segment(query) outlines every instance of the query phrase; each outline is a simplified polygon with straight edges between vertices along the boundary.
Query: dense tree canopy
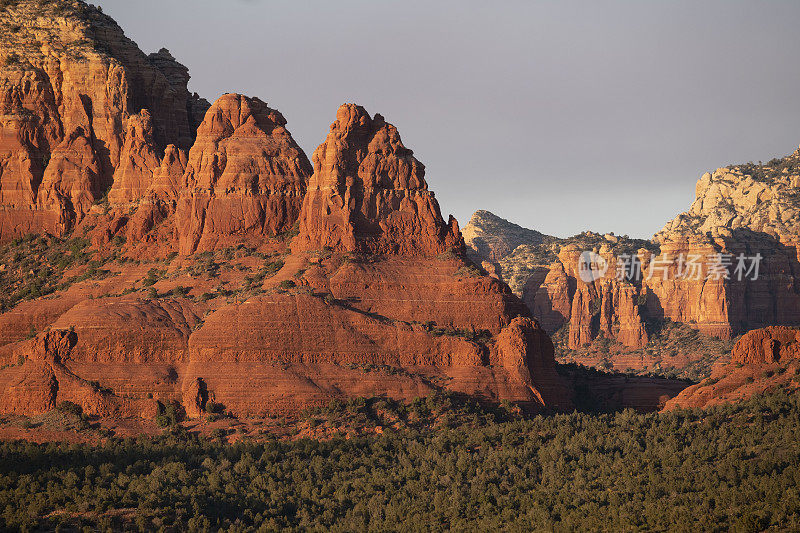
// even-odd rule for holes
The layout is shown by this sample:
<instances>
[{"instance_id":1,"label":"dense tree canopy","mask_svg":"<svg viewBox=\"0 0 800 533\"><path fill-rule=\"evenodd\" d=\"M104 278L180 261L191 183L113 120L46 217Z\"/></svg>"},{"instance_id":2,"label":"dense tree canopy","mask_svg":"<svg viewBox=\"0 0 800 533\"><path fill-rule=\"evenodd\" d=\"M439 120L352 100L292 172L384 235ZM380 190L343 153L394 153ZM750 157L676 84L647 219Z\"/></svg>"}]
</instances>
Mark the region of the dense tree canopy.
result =
<instances>
[{"instance_id":1,"label":"dense tree canopy","mask_svg":"<svg viewBox=\"0 0 800 533\"><path fill-rule=\"evenodd\" d=\"M599 530L756 531L773 526L783 530L800 530L800 396L780 391L739 404L710 410L639 414L632 411L595 415L577 413L529 418L465 417L431 430L412 429L349 439L225 443L172 430L160 438L112 439L101 446L4 442L0 462L0 522L6 529L89 525L115 529L151 529L167 528L240 531L262 526L266 528L364 530L484 530L494 529Z\"/></svg>"}]
</instances>

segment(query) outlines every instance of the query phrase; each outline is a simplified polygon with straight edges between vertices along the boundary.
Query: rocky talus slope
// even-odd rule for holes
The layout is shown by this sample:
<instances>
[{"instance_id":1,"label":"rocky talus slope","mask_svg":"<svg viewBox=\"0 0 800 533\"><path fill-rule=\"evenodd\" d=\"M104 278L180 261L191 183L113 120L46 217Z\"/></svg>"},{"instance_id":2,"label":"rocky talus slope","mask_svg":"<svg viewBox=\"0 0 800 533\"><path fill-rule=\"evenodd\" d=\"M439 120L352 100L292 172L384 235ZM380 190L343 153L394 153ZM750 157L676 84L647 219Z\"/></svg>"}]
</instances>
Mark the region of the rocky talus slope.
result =
<instances>
[{"instance_id":1,"label":"rocky talus slope","mask_svg":"<svg viewBox=\"0 0 800 533\"><path fill-rule=\"evenodd\" d=\"M798 240L800 229L800 153L794 154L762 164L735 165L704 174L697 183L696 198L690 209L667 224L649 243L608 234L602 236L590 232L568 239L543 238L540 234L531 234L526 244L524 231L514 224L498 222L498 218L478 212L463 232L478 237L467 240L472 256L483 261L484 268L509 284L551 334L566 326L566 347L578 351L606 339L643 354L632 359L623 349L609 361L617 368L654 369L656 363L644 353L654 327L668 321L685 324L705 334L727 340L751 329L773 324L800 325L800 270ZM604 258L608 269L601 277L590 282L582 281L578 271L580 252L589 250ZM617 276L621 267L643 273L639 279ZM715 264L723 265L728 275L715 275ZM751 270L755 257L759 257L757 271ZM510 253L506 242L517 246ZM685 364L695 363L690 356Z\"/></svg>"},{"instance_id":2,"label":"rocky talus slope","mask_svg":"<svg viewBox=\"0 0 800 533\"><path fill-rule=\"evenodd\" d=\"M0 411L27 414L45 411L63 401L77 402L89 415L151 417L170 402L191 417L200 416L210 404L241 416L285 415L338 398L382 395L406 400L445 388L493 401L507 399L534 410L571 407L573 393L555 371L554 348L549 336L506 285L471 266L455 219L445 222L419 162L390 123L352 103L341 106L326 138L313 154L313 165L292 138L283 115L258 98L226 93L211 105L187 90L188 72L165 50L145 56L111 19L82 2L22 0L0 8L4 66L0 72L0 239L4 244L0 252Z\"/></svg>"}]
</instances>

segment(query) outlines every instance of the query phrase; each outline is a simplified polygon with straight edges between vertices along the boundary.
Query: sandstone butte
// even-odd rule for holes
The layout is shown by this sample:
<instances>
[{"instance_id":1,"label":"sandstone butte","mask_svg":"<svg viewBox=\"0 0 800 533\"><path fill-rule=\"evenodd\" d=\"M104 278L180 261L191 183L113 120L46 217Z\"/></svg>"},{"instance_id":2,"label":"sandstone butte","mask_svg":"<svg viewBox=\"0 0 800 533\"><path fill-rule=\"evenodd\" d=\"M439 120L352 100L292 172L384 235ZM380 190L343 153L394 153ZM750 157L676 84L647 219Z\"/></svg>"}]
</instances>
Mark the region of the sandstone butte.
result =
<instances>
[{"instance_id":1,"label":"sandstone butte","mask_svg":"<svg viewBox=\"0 0 800 533\"><path fill-rule=\"evenodd\" d=\"M0 326L0 412L39 414L66 400L80 404L89 415L153 417L159 403L179 403L189 417L199 416L210 400L241 416L282 415L342 397L381 395L408 400L444 388L495 401L507 399L531 409L571 407L571 391L556 373L551 339L507 286L470 265L456 220L445 221L425 180L424 169L390 123L352 103L340 107L325 141L315 150L312 164L290 135L283 116L259 99L226 93L212 105L187 90L188 71L165 50L145 56L110 18L82 2L43 3L25 0L0 10L0 241L6 244L2 272L5 291ZM60 257L45 256L54 247L64 251Z\"/></svg>"},{"instance_id":2,"label":"sandstone butte","mask_svg":"<svg viewBox=\"0 0 800 533\"><path fill-rule=\"evenodd\" d=\"M781 386L797 389L797 384L793 380L800 371L800 329L777 326L769 327L749 331L738 340L733 349L730 363L717 366L710 377L681 391L678 395L666 402L665 409L686 408L702 408L747 398L753 395Z\"/></svg>"},{"instance_id":3,"label":"sandstone butte","mask_svg":"<svg viewBox=\"0 0 800 533\"><path fill-rule=\"evenodd\" d=\"M483 262L485 270L508 282L550 334L567 325L569 348L577 349L602 336L633 349L648 345L647 320L685 323L705 334L728 340L749 330L770 325L800 326L800 150L788 156L758 165L735 165L704 174L696 185L696 199L689 210L673 219L649 242L589 232L565 240L525 230L484 211L476 212L464 231L468 252L475 262ZM758 279L708 279L708 255L727 254L732 258L731 275L739 257L762 255ZM592 250L607 260L608 269L602 278L586 284L577 274L578 258L582 250ZM625 254L645 273L653 266L653 277L619 281L615 273ZM703 265L697 280L679 276L680 257L701 256Z\"/></svg>"}]
</instances>

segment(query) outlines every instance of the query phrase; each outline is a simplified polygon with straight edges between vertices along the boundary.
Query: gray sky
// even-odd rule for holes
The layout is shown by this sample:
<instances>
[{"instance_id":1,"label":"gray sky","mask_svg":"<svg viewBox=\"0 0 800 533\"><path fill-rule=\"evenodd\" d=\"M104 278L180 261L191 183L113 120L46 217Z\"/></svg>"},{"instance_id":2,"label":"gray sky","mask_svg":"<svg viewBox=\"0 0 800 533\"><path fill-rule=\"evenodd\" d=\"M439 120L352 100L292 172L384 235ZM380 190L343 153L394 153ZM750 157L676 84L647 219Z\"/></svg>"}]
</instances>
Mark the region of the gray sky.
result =
<instances>
[{"instance_id":1,"label":"gray sky","mask_svg":"<svg viewBox=\"0 0 800 533\"><path fill-rule=\"evenodd\" d=\"M324 139L339 103L358 102L371 113L379 112L398 127L404 142L427 167L427 178L446 215L453 212L463 227L474 210L486 209L526 227L565 237L587 229L648 238L693 200L695 182L703 172L731 163L764 160L791 153L800 142L799 109L800 1L680 1L492 2L436 1L99 0L101 6L147 54L165 46L191 70L190 88L212 101L227 91L260 97L285 115L292 134L309 156Z\"/></svg>"}]
</instances>

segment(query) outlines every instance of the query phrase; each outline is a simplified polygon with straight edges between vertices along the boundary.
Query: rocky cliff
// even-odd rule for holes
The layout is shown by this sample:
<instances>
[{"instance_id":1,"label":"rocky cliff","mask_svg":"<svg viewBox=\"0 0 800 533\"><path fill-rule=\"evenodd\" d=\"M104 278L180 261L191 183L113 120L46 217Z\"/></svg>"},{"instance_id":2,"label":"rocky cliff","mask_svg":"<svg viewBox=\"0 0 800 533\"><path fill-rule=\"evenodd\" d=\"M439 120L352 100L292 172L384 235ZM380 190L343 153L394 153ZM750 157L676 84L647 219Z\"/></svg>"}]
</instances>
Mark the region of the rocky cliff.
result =
<instances>
[{"instance_id":1,"label":"rocky cliff","mask_svg":"<svg viewBox=\"0 0 800 533\"><path fill-rule=\"evenodd\" d=\"M626 346L641 347L648 342L640 310L641 281L618 276L619 256L628 256L638 262L640 253L648 253L647 247L653 248L650 243L621 236L588 232L564 240L519 227L485 211L475 213L464 231L470 255L489 271L495 272L520 296L547 331L553 333L566 324L570 324L568 346L574 348L588 344L600 335L616 340ZM585 250L595 253L605 261L605 272L588 282L582 279L579 271L581 255Z\"/></svg>"},{"instance_id":2,"label":"rocky cliff","mask_svg":"<svg viewBox=\"0 0 800 533\"><path fill-rule=\"evenodd\" d=\"M69 400L96 416L152 416L171 402L190 416L201 416L210 400L237 415L286 415L337 398L381 394L407 400L445 388L493 401L507 399L534 410L571 407L571 392L555 371L554 348L548 336L504 283L478 271L464 254L463 239L454 218L445 221L420 163L390 123L354 104L343 105L311 164L288 131L286 118L258 98L226 93L211 105L187 91L188 71L165 50L145 56L101 10L76 2L37 2L24 0L1 9L4 66L0 73L0 204L0 273L0 362L0 411L22 413L41 412Z\"/></svg>"},{"instance_id":3,"label":"rocky cliff","mask_svg":"<svg viewBox=\"0 0 800 533\"><path fill-rule=\"evenodd\" d=\"M754 328L771 325L800 325L800 198L800 153L796 152L788 156L762 164L735 165L704 174L697 183L696 198L689 211L679 215L653 237L661 245L662 255L655 259L668 266L670 274L667 281L654 280L648 308L675 320L696 323L701 330L722 337L729 337ZM704 270L700 280L682 280L677 274L681 259L694 256L703 258L718 257L728 264L729 276L715 279ZM751 269L755 256L759 261L755 271Z\"/></svg>"},{"instance_id":4,"label":"rocky cliff","mask_svg":"<svg viewBox=\"0 0 800 533\"><path fill-rule=\"evenodd\" d=\"M557 239L526 230L479 211L465 229L471 254L490 272L495 272L519 295L551 334L563 327L568 328L564 343L571 350L581 350L603 338L632 349L642 349L665 320L689 325L704 334L728 340L748 330L772 324L800 325L800 264L798 260L798 233L800 229L800 153L763 164L735 165L704 174L696 186L696 199L689 210L668 223L649 243L608 234L603 236L589 232L569 239ZM578 271L583 250L601 256L606 270L599 278L584 282ZM616 363L647 369L655 368L644 353L637 363L619 349ZM629 275L618 276L622 269Z\"/></svg>"},{"instance_id":5,"label":"rocky cliff","mask_svg":"<svg viewBox=\"0 0 800 533\"><path fill-rule=\"evenodd\" d=\"M190 150L179 194L176 224L181 254L212 249L230 237L248 234L257 236L274 235L291 229L297 220L311 171L309 162L286 128L286 121L282 115L257 98L229 94L221 97L211 106L197 131L197 140Z\"/></svg>"},{"instance_id":6,"label":"rocky cliff","mask_svg":"<svg viewBox=\"0 0 800 533\"><path fill-rule=\"evenodd\" d=\"M78 1L25 1L6 3L0 12L0 149L0 242L32 232L46 231L63 236L87 215L93 204L105 196L116 181L113 199L127 201L144 187L143 179L169 144L187 150L195 137L194 118L205 102L189 95L186 68L174 61L166 50L148 57L128 38L114 21L95 8ZM147 143L146 149L136 143Z\"/></svg>"},{"instance_id":7,"label":"rocky cliff","mask_svg":"<svg viewBox=\"0 0 800 533\"><path fill-rule=\"evenodd\" d=\"M336 118L324 143L313 154L314 171L300 216L300 233L292 248L297 251L327 248L349 252L384 253L427 256L432 257L456 248L460 251L464 243L454 217L445 224L438 205L424 178L425 168L403 144L396 129L379 114L372 118L362 107L347 103L338 109Z\"/></svg>"}]
</instances>

